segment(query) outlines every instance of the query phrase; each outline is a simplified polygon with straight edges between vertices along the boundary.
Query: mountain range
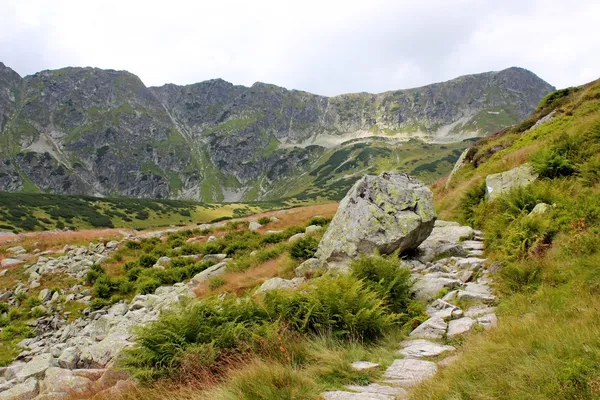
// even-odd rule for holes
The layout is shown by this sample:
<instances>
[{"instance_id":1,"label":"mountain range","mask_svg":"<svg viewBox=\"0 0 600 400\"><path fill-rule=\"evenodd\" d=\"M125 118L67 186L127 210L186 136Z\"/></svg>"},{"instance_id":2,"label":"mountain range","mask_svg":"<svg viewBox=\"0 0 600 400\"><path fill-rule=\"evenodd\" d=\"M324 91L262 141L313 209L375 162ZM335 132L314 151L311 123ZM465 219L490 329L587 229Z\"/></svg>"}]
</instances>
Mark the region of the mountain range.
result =
<instances>
[{"instance_id":1,"label":"mountain range","mask_svg":"<svg viewBox=\"0 0 600 400\"><path fill-rule=\"evenodd\" d=\"M360 175L396 169L430 181L447 173L469 141L522 121L554 87L527 70L514 67L499 71L464 76L445 82L412 89L391 91L379 94L358 93L327 97L258 82L247 88L216 79L185 86L169 84L159 87L146 87L139 77L129 72L88 68L67 68L43 71L24 78L0 62L0 190L120 197L191 199L205 202L270 200L293 196L300 198L339 198Z\"/></svg>"}]
</instances>

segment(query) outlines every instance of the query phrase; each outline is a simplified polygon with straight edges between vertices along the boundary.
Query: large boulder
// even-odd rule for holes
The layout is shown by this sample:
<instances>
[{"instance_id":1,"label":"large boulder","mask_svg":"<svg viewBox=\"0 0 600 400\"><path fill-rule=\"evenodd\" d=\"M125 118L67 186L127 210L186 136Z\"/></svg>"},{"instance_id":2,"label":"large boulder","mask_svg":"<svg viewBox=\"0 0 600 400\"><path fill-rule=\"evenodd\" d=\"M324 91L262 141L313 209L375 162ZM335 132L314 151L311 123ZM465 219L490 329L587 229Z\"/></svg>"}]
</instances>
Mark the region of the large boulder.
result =
<instances>
[{"instance_id":1,"label":"large boulder","mask_svg":"<svg viewBox=\"0 0 600 400\"><path fill-rule=\"evenodd\" d=\"M376 250L383 254L387 254L397 251L401 252L417 248L429 235L433 229L436 218L434 209L432 192L419 180L402 173L386 172L377 176L367 175L355 183L340 204L339 208L320 242L316 257L328 263L330 268L342 267L360 254L371 254Z\"/></svg>"},{"instance_id":2,"label":"large boulder","mask_svg":"<svg viewBox=\"0 0 600 400\"><path fill-rule=\"evenodd\" d=\"M524 164L505 172L495 174L491 174L486 177L486 183L488 196L490 200L494 200L502 194L507 192L514 188L528 185L537 179L538 175L534 170L532 166L528 164Z\"/></svg>"}]
</instances>

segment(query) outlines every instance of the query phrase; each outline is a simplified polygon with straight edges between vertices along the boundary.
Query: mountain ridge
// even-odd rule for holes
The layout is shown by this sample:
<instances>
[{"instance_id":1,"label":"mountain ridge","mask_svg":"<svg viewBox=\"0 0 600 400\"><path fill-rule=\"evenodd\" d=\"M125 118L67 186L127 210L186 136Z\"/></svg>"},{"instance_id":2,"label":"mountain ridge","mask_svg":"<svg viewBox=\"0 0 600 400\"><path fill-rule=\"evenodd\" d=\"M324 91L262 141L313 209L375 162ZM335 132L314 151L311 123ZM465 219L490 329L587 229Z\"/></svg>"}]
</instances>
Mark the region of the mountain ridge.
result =
<instances>
[{"instance_id":1,"label":"mountain ridge","mask_svg":"<svg viewBox=\"0 0 600 400\"><path fill-rule=\"evenodd\" d=\"M355 93L327 97L259 82L247 87L216 79L183 86L168 84L158 87L147 87L134 73L88 67L42 71L22 78L3 63L0 68L0 125L3 139L0 145L0 189L10 191L42 191L58 193L161 198L179 198L208 201L269 199L269 190L283 180L294 180L313 170L345 142L357 139L372 141L378 136L404 141L414 137L431 142L453 142L484 135L522 120L553 87L525 69L513 67L505 70L466 76L417 88L373 94Z\"/></svg>"}]
</instances>

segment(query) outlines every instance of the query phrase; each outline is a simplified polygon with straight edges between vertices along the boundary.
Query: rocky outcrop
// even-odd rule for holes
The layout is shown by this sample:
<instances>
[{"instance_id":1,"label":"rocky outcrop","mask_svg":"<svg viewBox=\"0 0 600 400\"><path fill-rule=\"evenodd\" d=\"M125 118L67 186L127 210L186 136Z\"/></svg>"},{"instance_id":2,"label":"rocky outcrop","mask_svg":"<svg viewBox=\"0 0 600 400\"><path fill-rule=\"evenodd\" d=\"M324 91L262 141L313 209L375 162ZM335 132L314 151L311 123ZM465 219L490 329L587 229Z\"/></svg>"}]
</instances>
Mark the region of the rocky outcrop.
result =
<instances>
[{"instance_id":1,"label":"rocky outcrop","mask_svg":"<svg viewBox=\"0 0 600 400\"><path fill-rule=\"evenodd\" d=\"M268 198L281 187L287 178L317 170L320 157L330 148L352 139L373 137L384 131L387 139L421 138L427 141L456 142L470 137L481 136L521 120L531 112L552 87L529 71L518 68L467 76L419 88L375 94L360 93L326 97L261 83L246 88L217 79L186 86L169 85L147 88L138 77L128 72L90 68L68 68L41 72L22 78L0 62L0 133L5 139L0 149L0 190L21 191L26 179L44 191L56 193L162 198L181 198L209 201L236 200L243 196L252 196L251 200Z\"/></svg>"},{"instance_id":2,"label":"rocky outcrop","mask_svg":"<svg viewBox=\"0 0 600 400\"><path fill-rule=\"evenodd\" d=\"M353 186L341 203L319 245L316 257L328 263L331 268L342 267L361 254L371 254L376 251L387 254L415 249L427 238L433 229L436 217L433 207L433 196L430 190L420 181L405 174L389 172L376 176L366 175Z\"/></svg>"},{"instance_id":3,"label":"rocky outcrop","mask_svg":"<svg viewBox=\"0 0 600 400\"><path fill-rule=\"evenodd\" d=\"M495 174L491 174L486 177L486 184L488 196L491 201L514 188L525 186L533 182L538 178L538 174L534 170L529 164L524 164L508 171Z\"/></svg>"}]
</instances>

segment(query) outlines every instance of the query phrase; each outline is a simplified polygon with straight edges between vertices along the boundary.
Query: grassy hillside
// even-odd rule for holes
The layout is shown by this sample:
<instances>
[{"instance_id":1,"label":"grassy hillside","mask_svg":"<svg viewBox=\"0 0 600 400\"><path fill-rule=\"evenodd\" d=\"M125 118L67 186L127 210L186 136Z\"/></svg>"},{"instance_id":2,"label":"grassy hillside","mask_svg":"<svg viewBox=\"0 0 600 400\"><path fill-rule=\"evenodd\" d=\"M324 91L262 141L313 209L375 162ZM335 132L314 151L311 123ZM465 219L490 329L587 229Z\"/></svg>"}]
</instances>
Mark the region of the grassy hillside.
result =
<instances>
[{"instance_id":1,"label":"grassy hillside","mask_svg":"<svg viewBox=\"0 0 600 400\"><path fill-rule=\"evenodd\" d=\"M343 198L352 185L365 174L377 175L385 171L399 171L415 176L427 183L430 183L449 174L454 164L464 150L471 144L473 140L444 144L426 143L420 140L414 139L404 142L389 142L381 139L375 138L367 141L351 142L327 152L320 158L309 172L291 177L268 193L268 198L278 198L290 196L302 200L313 200L323 198L337 200Z\"/></svg>"},{"instance_id":2,"label":"grassy hillside","mask_svg":"<svg viewBox=\"0 0 600 400\"><path fill-rule=\"evenodd\" d=\"M557 91L546 97L532 117L519 126L499 133L477 143L470 149L466 164L451 181L448 189L436 184L439 212L442 218L457 218L484 230L489 257L501 264L494 280L503 299L499 307L500 326L496 330L469 337L464 344L462 357L440 373L435 382L423 385L411 396L415 399L591 399L600 397L600 181L600 80L584 86ZM528 161L540 175L539 180L525 188L514 190L492 202L485 200L484 179L488 174L507 170ZM538 202L551 205L546 213L529 214ZM554 119L531 129L538 120L553 112Z\"/></svg>"},{"instance_id":3,"label":"grassy hillside","mask_svg":"<svg viewBox=\"0 0 600 400\"><path fill-rule=\"evenodd\" d=\"M235 218L273 209L288 208L300 203L295 201L268 202L254 203L203 204L190 201L120 198L100 198L85 196L70 196L47 194L32 194L0 192L0 231L21 232L69 228L73 229L94 228L127 228L142 229L161 226L198 224L231 218Z\"/></svg>"}]
</instances>

